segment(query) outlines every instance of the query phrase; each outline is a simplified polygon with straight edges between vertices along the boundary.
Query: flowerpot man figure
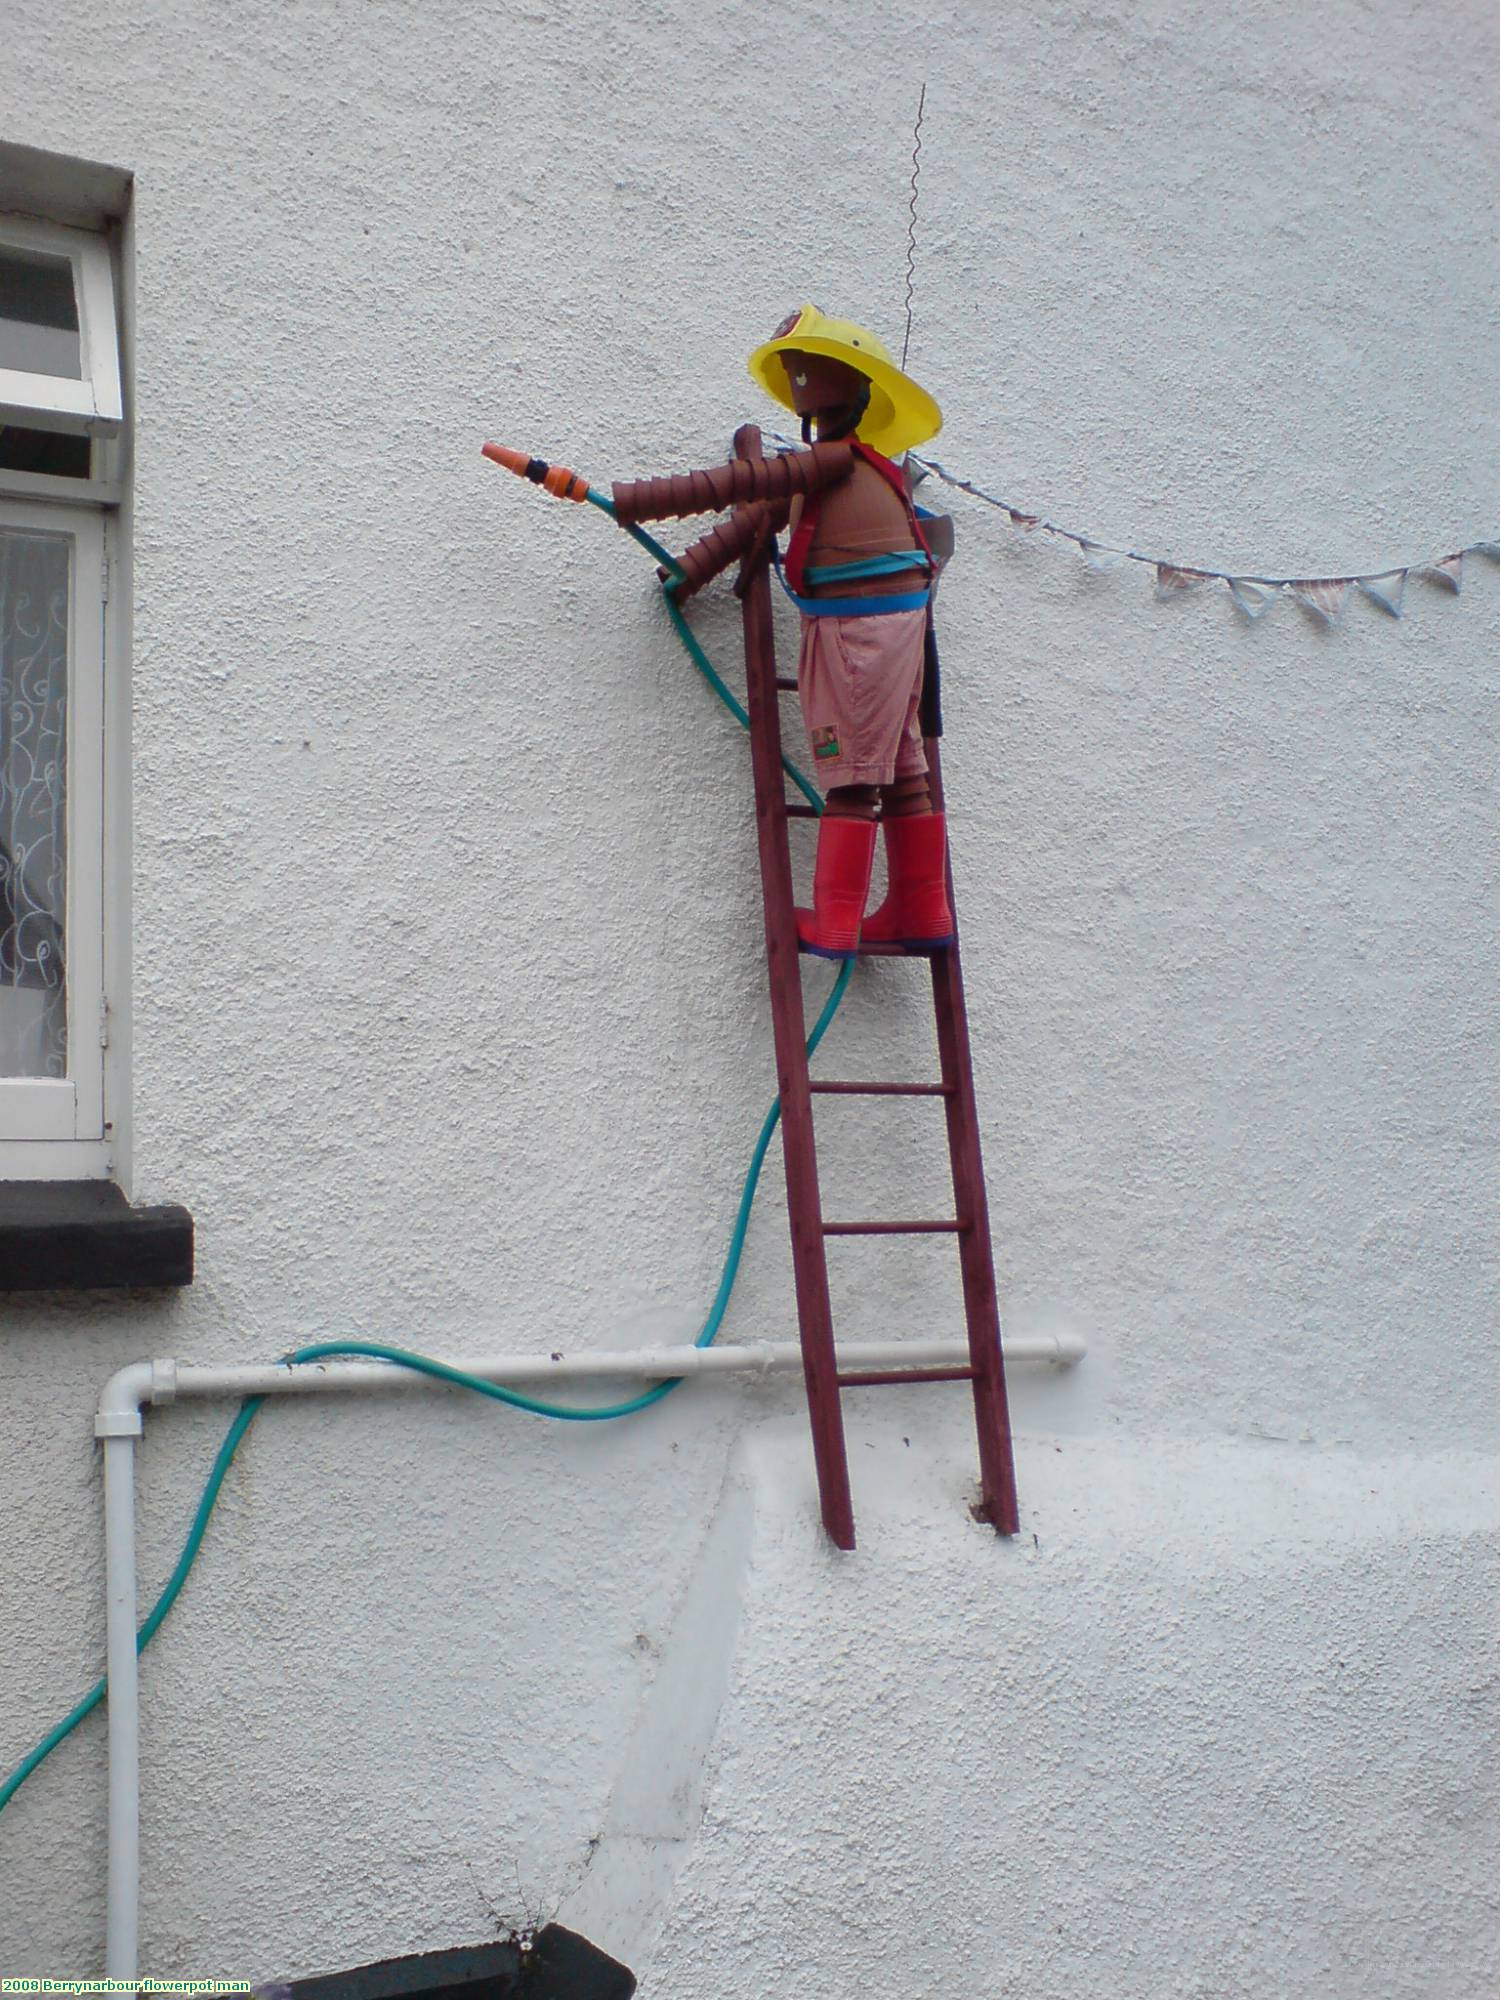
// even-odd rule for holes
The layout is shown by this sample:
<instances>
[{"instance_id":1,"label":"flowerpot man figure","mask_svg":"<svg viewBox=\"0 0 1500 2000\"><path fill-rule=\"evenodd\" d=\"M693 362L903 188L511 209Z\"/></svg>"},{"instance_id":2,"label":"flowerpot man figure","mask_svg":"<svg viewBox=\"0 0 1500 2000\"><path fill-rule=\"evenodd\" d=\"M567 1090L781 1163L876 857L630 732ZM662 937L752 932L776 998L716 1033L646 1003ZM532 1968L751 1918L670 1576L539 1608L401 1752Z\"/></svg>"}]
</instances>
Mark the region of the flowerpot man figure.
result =
<instances>
[{"instance_id":1,"label":"flowerpot man figure","mask_svg":"<svg viewBox=\"0 0 1500 2000\"><path fill-rule=\"evenodd\" d=\"M928 636L935 553L894 456L928 439L941 427L935 400L899 369L871 331L807 305L748 357L751 375L779 402L801 417L805 451L767 462L751 487L745 463L614 488L619 517L634 521L737 505L733 516L684 552L682 596L696 589L769 533L790 529L783 579L802 616L798 685L815 774L826 796L820 821L812 909L797 911L799 943L808 951L830 958L851 957L863 941L928 953L954 942L954 925L947 895L945 816L933 809L920 717L925 712L936 735L936 657ZM879 910L865 917L879 812L888 865L889 893Z\"/></svg>"}]
</instances>

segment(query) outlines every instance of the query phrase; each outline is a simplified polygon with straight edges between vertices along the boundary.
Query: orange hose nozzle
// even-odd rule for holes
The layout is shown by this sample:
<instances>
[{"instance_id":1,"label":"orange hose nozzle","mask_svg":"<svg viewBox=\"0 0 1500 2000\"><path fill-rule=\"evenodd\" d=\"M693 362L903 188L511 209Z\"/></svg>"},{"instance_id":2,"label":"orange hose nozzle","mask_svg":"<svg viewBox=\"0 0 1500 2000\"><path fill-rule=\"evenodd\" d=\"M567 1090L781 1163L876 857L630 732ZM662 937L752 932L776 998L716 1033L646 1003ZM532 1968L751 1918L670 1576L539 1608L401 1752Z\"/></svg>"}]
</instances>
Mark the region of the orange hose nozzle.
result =
<instances>
[{"instance_id":1,"label":"orange hose nozzle","mask_svg":"<svg viewBox=\"0 0 1500 2000\"><path fill-rule=\"evenodd\" d=\"M486 442L482 447L483 455L507 469L540 485L555 496L583 503L588 497L588 484L581 476L565 468L554 466L512 448Z\"/></svg>"}]
</instances>

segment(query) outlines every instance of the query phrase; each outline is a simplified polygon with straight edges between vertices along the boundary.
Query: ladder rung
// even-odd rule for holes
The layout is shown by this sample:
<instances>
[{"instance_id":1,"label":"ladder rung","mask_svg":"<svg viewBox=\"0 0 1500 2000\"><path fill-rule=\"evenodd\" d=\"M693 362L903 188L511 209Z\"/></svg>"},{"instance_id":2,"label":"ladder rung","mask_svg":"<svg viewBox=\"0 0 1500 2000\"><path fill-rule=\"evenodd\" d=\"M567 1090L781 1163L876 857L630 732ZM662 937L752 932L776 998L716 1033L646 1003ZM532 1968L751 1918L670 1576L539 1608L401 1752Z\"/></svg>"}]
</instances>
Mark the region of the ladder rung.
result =
<instances>
[{"instance_id":1,"label":"ladder rung","mask_svg":"<svg viewBox=\"0 0 1500 2000\"><path fill-rule=\"evenodd\" d=\"M787 816L791 818L812 819L820 817L820 813L817 809L806 803L788 801L784 804Z\"/></svg>"},{"instance_id":2,"label":"ladder rung","mask_svg":"<svg viewBox=\"0 0 1500 2000\"><path fill-rule=\"evenodd\" d=\"M841 1373L836 1377L839 1388L908 1383L913 1384L932 1382L974 1380L974 1368L967 1366L916 1368L900 1371L865 1371Z\"/></svg>"},{"instance_id":3,"label":"ladder rung","mask_svg":"<svg viewBox=\"0 0 1500 2000\"><path fill-rule=\"evenodd\" d=\"M795 677L777 676L775 684L779 691L797 691L799 684Z\"/></svg>"},{"instance_id":4,"label":"ladder rung","mask_svg":"<svg viewBox=\"0 0 1500 2000\"><path fill-rule=\"evenodd\" d=\"M897 943L877 943L860 943L857 955L861 957L896 956L906 958L932 958L952 947L946 946L924 946L910 947Z\"/></svg>"},{"instance_id":5,"label":"ladder rung","mask_svg":"<svg viewBox=\"0 0 1500 2000\"><path fill-rule=\"evenodd\" d=\"M809 1085L811 1092L821 1094L841 1094L891 1096L952 1096L952 1088L948 1085L889 1082L824 1081L812 1080Z\"/></svg>"},{"instance_id":6,"label":"ladder rung","mask_svg":"<svg viewBox=\"0 0 1500 2000\"><path fill-rule=\"evenodd\" d=\"M960 1233L968 1226L957 1220L921 1220L917 1221L883 1221L847 1223L822 1223L822 1230L824 1235L866 1235L924 1233Z\"/></svg>"}]
</instances>

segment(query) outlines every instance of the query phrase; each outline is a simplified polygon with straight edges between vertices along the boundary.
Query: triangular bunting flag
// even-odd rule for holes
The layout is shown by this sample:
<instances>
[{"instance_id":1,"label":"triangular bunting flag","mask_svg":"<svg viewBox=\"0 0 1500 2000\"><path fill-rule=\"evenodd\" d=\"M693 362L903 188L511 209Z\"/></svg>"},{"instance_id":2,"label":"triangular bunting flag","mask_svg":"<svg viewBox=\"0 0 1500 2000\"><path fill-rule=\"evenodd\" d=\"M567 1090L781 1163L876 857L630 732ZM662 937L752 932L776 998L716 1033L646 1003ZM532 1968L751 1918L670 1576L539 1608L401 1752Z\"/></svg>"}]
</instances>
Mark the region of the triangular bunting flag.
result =
<instances>
[{"instance_id":1,"label":"triangular bunting flag","mask_svg":"<svg viewBox=\"0 0 1500 2000\"><path fill-rule=\"evenodd\" d=\"M1083 539L1078 539L1078 545L1090 569L1101 573L1115 570L1125 560L1127 552Z\"/></svg>"},{"instance_id":2,"label":"triangular bunting flag","mask_svg":"<svg viewBox=\"0 0 1500 2000\"><path fill-rule=\"evenodd\" d=\"M1356 580L1361 591L1394 617L1401 618L1405 588L1409 573L1405 568L1371 577L1361 577Z\"/></svg>"},{"instance_id":3,"label":"triangular bunting flag","mask_svg":"<svg viewBox=\"0 0 1500 2000\"><path fill-rule=\"evenodd\" d=\"M1346 578L1293 579L1287 585L1298 602L1330 625L1342 610L1351 579Z\"/></svg>"},{"instance_id":4,"label":"triangular bunting flag","mask_svg":"<svg viewBox=\"0 0 1500 2000\"><path fill-rule=\"evenodd\" d=\"M1421 573L1433 582L1441 584L1457 595L1462 589L1463 553L1455 553L1425 565Z\"/></svg>"},{"instance_id":5,"label":"triangular bunting flag","mask_svg":"<svg viewBox=\"0 0 1500 2000\"><path fill-rule=\"evenodd\" d=\"M1465 552L1482 553L1496 560L1500 560L1500 541L1485 541L1472 545L1470 550Z\"/></svg>"},{"instance_id":6,"label":"triangular bunting flag","mask_svg":"<svg viewBox=\"0 0 1500 2000\"><path fill-rule=\"evenodd\" d=\"M1228 577L1226 581L1236 607L1247 617L1253 620L1263 615L1285 587L1281 583L1264 581L1259 579Z\"/></svg>"},{"instance_id":7,"label":"triangular bunting flag","mask_svg":"<svg viewBox=\"0 0 1500 2000\"><path fill-rule=\"evenodd\" d=\"M1192 590L1211 580L1208 572L1158 562L1156 566L1156 579L1155 594L1159 600Z\"/></svg>"}]
</instances>

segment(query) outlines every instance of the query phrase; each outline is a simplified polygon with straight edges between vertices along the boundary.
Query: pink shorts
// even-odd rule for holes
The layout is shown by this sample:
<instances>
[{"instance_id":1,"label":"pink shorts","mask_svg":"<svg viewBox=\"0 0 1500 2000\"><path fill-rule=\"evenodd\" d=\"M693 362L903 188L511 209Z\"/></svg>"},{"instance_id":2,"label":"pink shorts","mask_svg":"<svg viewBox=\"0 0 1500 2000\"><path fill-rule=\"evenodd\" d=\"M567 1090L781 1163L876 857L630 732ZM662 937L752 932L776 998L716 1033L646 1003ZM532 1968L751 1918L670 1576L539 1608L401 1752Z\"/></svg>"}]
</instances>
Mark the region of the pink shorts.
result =
<instances>
[{"instance_id":1,"label":"pink shorts","mask_svg":"<svg viewBox=\"0 0 1500 2000\"><path fill-rule=\"evenodd\" d=\"M799 693L817 781L824 790L855 784L888 785L896 778L926 773L927 765L917 718L923 676L926 609L850 617L803 615L798 672Z\"/></svg>"}]
</instances>

